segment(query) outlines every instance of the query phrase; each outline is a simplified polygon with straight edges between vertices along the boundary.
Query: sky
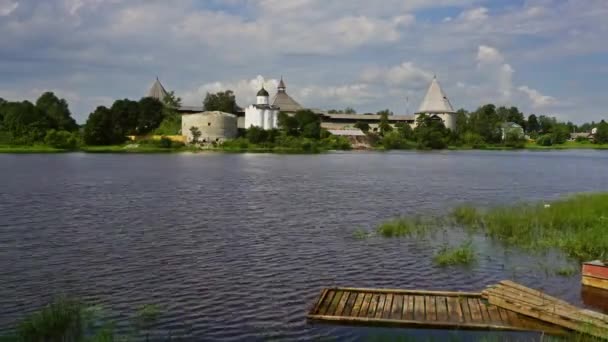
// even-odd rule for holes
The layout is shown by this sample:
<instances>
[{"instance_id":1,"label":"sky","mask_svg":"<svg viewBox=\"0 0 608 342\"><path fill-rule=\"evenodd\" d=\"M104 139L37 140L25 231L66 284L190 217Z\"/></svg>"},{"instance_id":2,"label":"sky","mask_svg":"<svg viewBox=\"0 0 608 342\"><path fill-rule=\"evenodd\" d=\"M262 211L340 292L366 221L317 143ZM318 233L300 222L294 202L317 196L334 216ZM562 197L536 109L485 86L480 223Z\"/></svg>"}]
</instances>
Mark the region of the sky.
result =
<instances>
[{"instance_id":1,"label":"sky","mask_svg":"<svg viewBox=\"0 0 608 342\"><path fill-rule=\"evenodd\" d=\"M264 83L273 95L278 79L283 76L289 94L306 107L320 109L354 107L359 112L375 112L388 108L396 114L408 114L416 111L433 76L437 76L454 107L472 110L486 103L519 107L525 113L548 115L577 123L608 118L608 42L608 0L600 0L224 0L0 0L0 97L9 100L34 100L43 92L49 90L68 100L73 116L82 124L95 108L123 98L138 99L145 95L157 76L167 89L175 91L185 105L201 105L205 93L229 89L236 93L238 105L245 106L254 102L256 92Z\"/></svg>"}]
</instances>

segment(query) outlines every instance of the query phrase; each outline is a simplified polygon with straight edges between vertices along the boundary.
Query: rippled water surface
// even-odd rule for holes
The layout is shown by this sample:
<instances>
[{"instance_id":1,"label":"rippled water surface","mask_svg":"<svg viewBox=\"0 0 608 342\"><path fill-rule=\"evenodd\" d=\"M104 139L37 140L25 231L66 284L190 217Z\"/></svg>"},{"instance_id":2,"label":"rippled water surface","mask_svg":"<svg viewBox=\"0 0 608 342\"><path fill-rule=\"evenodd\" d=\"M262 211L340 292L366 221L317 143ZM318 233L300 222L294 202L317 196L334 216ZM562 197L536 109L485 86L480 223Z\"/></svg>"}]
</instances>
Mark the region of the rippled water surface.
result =
<instances>
[{"instance_id":1,"label":"rippled water surface","mask_svg":"<svg viewBox=\"0 0 608 342\"><path fill-rule=\"evenodd\" d=\"M580 275L567 278L553 277L544 265L563 258L551 256L530 256L515 250L507 250L480 237L474 239L481 261L471 269L441 269L432 265L432 254L444 243L464 238L457 233L444 233L435 239L419 240L355 239L352 232L359 228L370 229L389 217L412 214L438 215L463 202L486 206L532 200L550 200L569 193L608 190L608 153L591 151L543 152L472 152L428 153L350 153L304 156L262 155L101 155L79 154L51 155L0 155L0 328L7 328L58 294L69 293L103 305L123 329L134 309L143 303L159 303L163 312L159 332L187 340L305 340L324 338L355 340L385 334L394 334L397 330L346 327L308 324L304 316L322 287L337 285L345 286L461 290L477 290L507 277L582 305ZM400 333L433 334L437 332L411 332L403 329Z\"/></svg>"}]
</instances>

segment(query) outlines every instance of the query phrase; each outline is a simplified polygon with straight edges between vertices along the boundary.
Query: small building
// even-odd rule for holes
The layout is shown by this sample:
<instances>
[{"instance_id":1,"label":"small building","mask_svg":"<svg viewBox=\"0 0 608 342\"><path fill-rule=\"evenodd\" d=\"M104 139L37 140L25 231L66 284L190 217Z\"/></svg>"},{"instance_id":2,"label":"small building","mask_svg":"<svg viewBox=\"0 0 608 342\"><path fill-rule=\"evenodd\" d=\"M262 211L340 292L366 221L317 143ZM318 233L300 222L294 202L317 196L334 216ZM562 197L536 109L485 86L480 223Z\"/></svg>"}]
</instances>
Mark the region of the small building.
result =
<instances>
[{"instance_id":1,"label":"small building","mask_svg":"<svg viewBox=\"0 0 608 342\"><path fill-rule=\"evenodd\" d=\"M433 118L441 119L445 127L453 131L456 127L456 114L449 100L443 91L436 77L434 77L431 83L424 99L416 114L416 119L423 114L431 116Z\"/></svg>"},{"instance_id":2,"label":"small building","mask_svg":"<svg viewBox=\"0 0 608 342\"><path fill-rule=\"evenodd\" d=\"M502 123L500 127L501 131L502 140L505 141L507 137L508 133L509 134L515 133L521 139L525 138L525 133L523 127L520 125L516 123L512 122L504 122L506 123Z\"/></svg>"},{"instance_id":3,"label":"small building","mask_svg":"<svg viewBox=\"0 0 608 342\"><path fill-rule=\"evenodd\" d=\"M585 132L580 132L578 133L572 133L571 132L569 141L575 141L579 139L589 140L593 140L593 136L591 133Z\"/></svg>"},{"instance_id":4,"label":"small building","mask_svg":"<svg viewBox=\"0 0 608 342\"><path fill-rule=\"evenodd\" d=\"M192 143L194 139L192 132L192 127L197 128L201 134L197 141L200 143L211 143L215 142L219 143L229 139L233 139L237 137L238 132L237 127L237 116L233 114L216 111L205 112L192 114L182 114L182 134L188 143Z\"/></svg>"},{"instance_id":5,"label":"small building","mask_svg":"<svg viewBox=\"0 0 608 342\"><path fill-rule=\"evenodd\" d=\"M278 128L278 116L280 108L269 104L269 94L263 87L257 94L257 103L253 104L246 108L245 113L245 128L258 127L267 130Z\"/></svg>"}]
</instances>

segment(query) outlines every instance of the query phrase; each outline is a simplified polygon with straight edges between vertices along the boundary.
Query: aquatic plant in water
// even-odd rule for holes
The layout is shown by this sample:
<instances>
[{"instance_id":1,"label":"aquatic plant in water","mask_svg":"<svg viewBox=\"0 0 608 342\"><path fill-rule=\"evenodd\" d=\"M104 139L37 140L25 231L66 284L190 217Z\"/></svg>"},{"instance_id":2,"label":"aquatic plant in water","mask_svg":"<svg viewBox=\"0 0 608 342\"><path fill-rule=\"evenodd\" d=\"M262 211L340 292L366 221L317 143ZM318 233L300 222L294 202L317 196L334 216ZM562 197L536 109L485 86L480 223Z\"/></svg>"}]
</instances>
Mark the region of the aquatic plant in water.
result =
<instances>
[{"instance_id":1,"label":"aquatic plant in water","mask_svg":"<svg viewBox=\"0 0 608 342\"><path fill-rule=\"evenodd\" d=\"M464 243L457 247L453 247L445 246L434 256L433 261L436 265L443 267L459 265L472 265L477 260L473 246L471 241L469 241Z\"/></svg>"}]
</instances>

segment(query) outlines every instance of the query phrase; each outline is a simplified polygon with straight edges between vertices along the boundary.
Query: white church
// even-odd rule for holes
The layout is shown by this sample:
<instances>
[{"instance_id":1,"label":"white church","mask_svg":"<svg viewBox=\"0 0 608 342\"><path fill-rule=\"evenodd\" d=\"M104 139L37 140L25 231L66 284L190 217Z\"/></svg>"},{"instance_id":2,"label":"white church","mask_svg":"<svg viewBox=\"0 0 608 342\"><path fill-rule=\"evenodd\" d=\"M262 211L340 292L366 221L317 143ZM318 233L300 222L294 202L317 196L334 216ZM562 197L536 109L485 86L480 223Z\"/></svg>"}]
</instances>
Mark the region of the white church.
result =
<instances>
[{"instance_id":1,"label":"white church","mask_svg":"<svg viewBox=\"0 0 608 342\"><path fill-rule=\"evenodd\" d=\"M270 104L268 91L266 91L263 86L257 94L257 99L256 104L253 104L246 108L245 113L245 128L258 127L267 130L278 128L278 116L281 109L277 106Z\"/></svg>"}]
</instances>

